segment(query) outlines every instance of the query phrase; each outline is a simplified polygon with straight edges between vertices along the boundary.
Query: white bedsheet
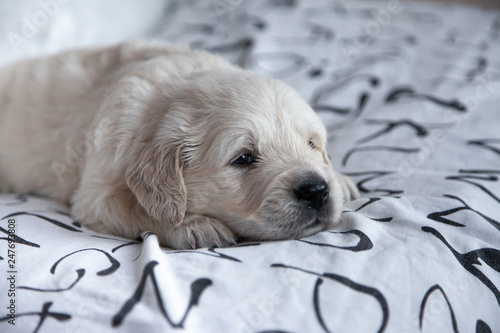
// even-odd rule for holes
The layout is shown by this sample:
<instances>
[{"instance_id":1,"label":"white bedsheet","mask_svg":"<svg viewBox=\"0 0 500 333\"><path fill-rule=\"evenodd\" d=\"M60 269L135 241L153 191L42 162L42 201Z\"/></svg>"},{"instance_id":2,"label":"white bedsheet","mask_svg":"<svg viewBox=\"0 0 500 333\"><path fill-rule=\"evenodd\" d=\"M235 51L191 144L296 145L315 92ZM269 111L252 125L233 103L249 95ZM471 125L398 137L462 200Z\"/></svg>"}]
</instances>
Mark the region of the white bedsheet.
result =
<instances>
[{"instance_id":1,"label":"white bedsheet","mask_svg":"<svg viewBox=\"0 0 500 333\"><path fill-rule=\"evenodd\" d=\"M256 1L181 1L144 37L184 43L216 52L249 69L281 79L296 88L324 119L330 134L329 152L337 169L352 176L363 197L346 205L340 227L302 240L241 244L230 248L177 251L159 247L156 237L150 233L135 241L100 235L83 228L68 215L68 207L42 198L23 195L0 195L0 332L493 332L500 331L500 66L500 12L469 7L398 1L333 1L262 0ZM8 254L8 223L13 220L15 261ZM8 323L6 307L15 300L15 326ZM16 297L7 295L12 281Z\"/></svg>"}]
</instances>

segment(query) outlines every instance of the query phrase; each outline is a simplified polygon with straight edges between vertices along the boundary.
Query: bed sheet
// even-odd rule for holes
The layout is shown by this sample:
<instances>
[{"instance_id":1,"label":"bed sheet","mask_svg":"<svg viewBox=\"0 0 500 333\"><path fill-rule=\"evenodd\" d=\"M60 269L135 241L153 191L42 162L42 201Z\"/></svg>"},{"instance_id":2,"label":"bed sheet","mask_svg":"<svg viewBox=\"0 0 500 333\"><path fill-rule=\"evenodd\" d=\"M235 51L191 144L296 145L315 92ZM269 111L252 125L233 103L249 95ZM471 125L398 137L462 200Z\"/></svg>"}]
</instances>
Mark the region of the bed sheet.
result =
<instances>
[{"instance_id":1,"label":"bed sheet","mask_svg":"<svg viewBox=\"0 0 500 333\"><path fill-rule=\"evenodd\" d=\"M214 1L179 1L160 24L143 37L181 43L219 53L242 67L283 80L297 89L325 121L329 135L328 149L336 169L351 176L361 192L361 198L346 205L339 228L298 240L238 244L232 247L177 251L159 247L156 236L147 232L135 241L93 233L72 219L64 205L42 198L18 194L0 195L0 309L0 332L411 332L497 332L500 326L500 12L481 8L403 1L328 1L266 0L252 1ZM15 326L10 324L7 308L15 300ZM8 245L14 244L15 258L8 253ZM15 296L9 296L7 290L14 288Z\"/></svg>"}]
</instances>

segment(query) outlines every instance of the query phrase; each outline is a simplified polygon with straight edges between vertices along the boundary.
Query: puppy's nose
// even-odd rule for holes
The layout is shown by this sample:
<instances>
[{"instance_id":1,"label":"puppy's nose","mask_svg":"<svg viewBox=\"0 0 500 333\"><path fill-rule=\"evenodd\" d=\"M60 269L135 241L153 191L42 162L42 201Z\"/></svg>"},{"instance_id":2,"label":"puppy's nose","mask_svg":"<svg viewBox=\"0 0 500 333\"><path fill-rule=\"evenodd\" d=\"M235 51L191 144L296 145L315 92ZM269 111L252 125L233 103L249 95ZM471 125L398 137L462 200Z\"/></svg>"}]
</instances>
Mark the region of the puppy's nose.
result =
<instances>
[{"instance_id":1,"label":"puppy's nose","mask_svg":"<svg viewBox=\"0 0 500 333\"><path fill-rule=\"evenodd\" d=\"M315 209L319 209L325 204L328 199L329 195L328 187L327 183L323 180L318 180L312 181L305 182L298 187L295 192L299 199L305 203L311 208Z\"/></svg>"}]
</instances>

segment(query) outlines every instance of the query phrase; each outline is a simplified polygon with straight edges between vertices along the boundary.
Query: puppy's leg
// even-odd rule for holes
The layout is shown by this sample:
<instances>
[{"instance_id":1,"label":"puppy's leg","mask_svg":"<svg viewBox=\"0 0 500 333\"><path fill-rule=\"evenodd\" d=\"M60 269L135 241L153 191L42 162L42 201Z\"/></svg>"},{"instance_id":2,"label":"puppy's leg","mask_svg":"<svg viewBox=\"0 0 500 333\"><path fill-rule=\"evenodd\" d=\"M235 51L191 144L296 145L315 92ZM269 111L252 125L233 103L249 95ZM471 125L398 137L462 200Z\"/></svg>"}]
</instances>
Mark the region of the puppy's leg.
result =
<instances>
[{"instance_id":1,"label":"puppy's leg","mask_svg":"<svg viewBox=\"0 0 500 333\"><path fill-rule=\"evenodd\" d=\"M203 247L223 247L236 244L236 237L226 226L216 219L211 217L200 215L187 215L181 224L166 228L162 235L161 240L162 244L177 249L193 249Z\"/></svg>"},{"instance_id":2,"label":"puppy's leg","mask_svg":"<svg viewBox=\"0 0 500 333\"><path fill-rule=\"evenodd\" d=\"M358 190L356 186L352 180L347 176L338 172L336 172L336 174L343 191L344 197L345 202L353 200L358 199L360 195Z\"/></svg>"}]
</instances>

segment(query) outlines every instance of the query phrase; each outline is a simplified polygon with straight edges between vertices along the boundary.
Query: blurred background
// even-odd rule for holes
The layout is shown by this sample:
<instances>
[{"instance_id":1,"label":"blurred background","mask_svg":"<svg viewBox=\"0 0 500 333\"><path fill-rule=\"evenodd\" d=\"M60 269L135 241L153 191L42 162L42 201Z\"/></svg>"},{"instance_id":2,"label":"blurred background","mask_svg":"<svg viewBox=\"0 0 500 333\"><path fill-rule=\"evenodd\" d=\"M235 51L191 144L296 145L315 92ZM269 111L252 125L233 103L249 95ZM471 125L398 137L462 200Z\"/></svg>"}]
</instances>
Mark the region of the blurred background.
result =
<instances>
[{"instance_id":1,"label":"blurred background","mask_svg":"<svg viewBox=\"0 0 500 333\"><path fill-rule=\"evenodd\" d=\"M197 3L198 8L201 2L207 8L212 7L218 13L226 14L234 11L242 4L242 0L208 0L198 1L188 0L184 1L166 0L109 0L105 1L93 0L28 0L18 1L0 0L0 47L2 51L0 58L0 64L8 62L14 59L31 55L51 53L71 47L111 43L133 38L146 37L156 37L152 31L165 30L169 23L169 18L175 15L178 5L187 6ZM454 3L460 3L488 8L500 8L500 0L430 0L430 2L447 4ZM365 1L348 0L344 1L330 1L340 7L346 4L350 6L362 6L376 1ZM293 0L270 1L283 4L290 4L299 2ZM400 4L424 2L420 1L395 0ZM193 11L191 19L195 22L200 12ZM389 4L390 0L380 1Z\"/></svg>"},{"instance_id":2,"label":"blurred background","mask_svg":"<svg viewBox=\"0 0 500 333\"><path fill-rule=\"evenodd\" d=\"M123 40L144 36L168 11L173 2L168 0L108 0L104 1L96 0L26 0L18 1L0 0L0 47L2 51L0 61L4 62L27 55L51 53L63 49L78 46L112 43Z\"/></svg>"}]
</instances>

